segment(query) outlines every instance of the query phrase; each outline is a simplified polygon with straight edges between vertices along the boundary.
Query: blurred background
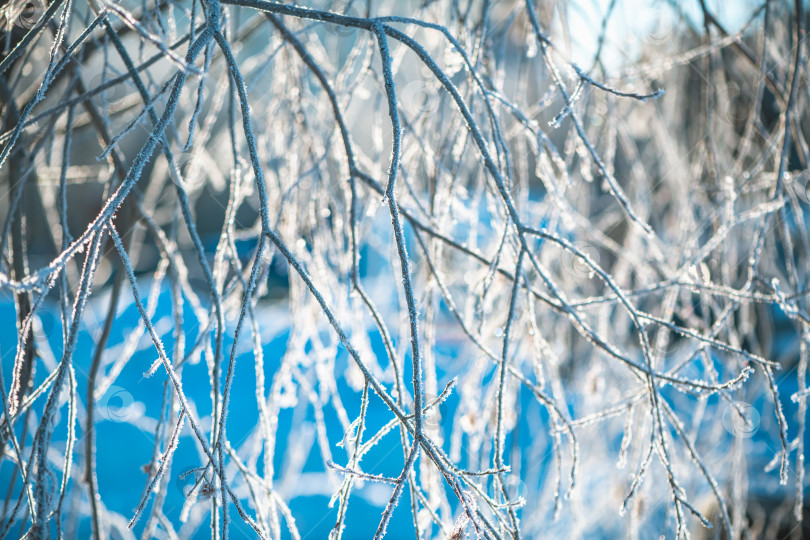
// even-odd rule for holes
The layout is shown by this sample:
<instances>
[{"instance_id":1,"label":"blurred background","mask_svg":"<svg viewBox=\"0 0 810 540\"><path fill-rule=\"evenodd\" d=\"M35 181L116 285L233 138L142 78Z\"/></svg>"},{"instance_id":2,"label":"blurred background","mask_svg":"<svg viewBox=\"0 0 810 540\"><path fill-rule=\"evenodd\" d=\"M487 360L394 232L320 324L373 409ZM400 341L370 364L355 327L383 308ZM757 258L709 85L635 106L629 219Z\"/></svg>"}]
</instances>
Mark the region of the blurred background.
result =
<instances>
[{"instance_id":1,"label":"blurred background","mask_svg":"<svg viewBox=\"0 0 810 540\"><path fill-rule=\"evenodd\" d=\"M638 0L325 2L223 2L219 14L208 1L37 2L14 1L3 4L0 160L0 353L3 396L0 537L135 538L370 538L385 528L386 538L683 538L807 538L805 462L808 341L808 156L807 3L783 1ZM424 408L420 456L411 463L416 395ZM206 25L221 27L221 41L208 40Z\"/></svg>"}]
</instances>

